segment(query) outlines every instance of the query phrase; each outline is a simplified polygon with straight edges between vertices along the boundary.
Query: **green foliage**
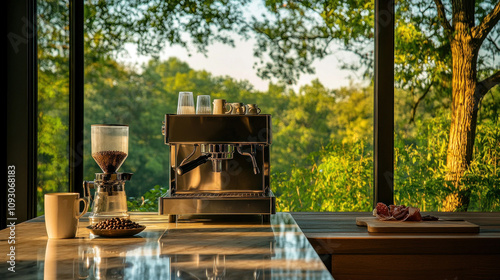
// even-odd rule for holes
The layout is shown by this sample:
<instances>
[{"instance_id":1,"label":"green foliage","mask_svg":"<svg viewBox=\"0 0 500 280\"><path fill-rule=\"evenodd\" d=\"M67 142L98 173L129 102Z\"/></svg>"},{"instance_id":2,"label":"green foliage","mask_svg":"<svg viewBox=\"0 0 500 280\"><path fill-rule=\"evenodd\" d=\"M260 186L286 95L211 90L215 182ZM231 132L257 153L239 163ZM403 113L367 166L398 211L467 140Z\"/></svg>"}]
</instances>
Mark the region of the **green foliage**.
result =
<instances>
[{"instance_id":1,"label":"green foliage","mask_svg":"<svg viewBox=\"0 0 500 280\"><path fill-rule=\"evenodd\" d=\"M302 74L315 74L314 61L321 59L335 52L337 47L331 48L334 42L357 57L360 63L353 63L342 60L341 63L345 63L344 67L359 69L360 65L369 66L364 68L368 73L371 68L372 61L374 22L374 1L351 0L347 1L332 0L328 1L291 1L269 0L264 3L268 11L259 18L252 18L251 24L251 30L257 39L254 54L259 60L256 64L258 66L257 73L260 77L268 79L274 77L289 84L295 83Z\"/></svg>"},{"instance_id":2,"label":"green foliage","mask_svg":"<svg viewBox=\"0 0 500 280\"><path fill-rule=\"evenodd\" d=\"M303 86L298 94L291 92L286 95L281 95L281 99L286 101L281 102L280 106L287 106L287 110L276 112L273 116L273 127L274 139L272 150L273 172L283 172L298 166L310 166L308 159L310 155L333 141L339 142L346 141L356 141L360 139L371 137L373 124L373 102L369 88L359 89L353 87L331 90L324 87L319 81L315 80L309 85Z\"/></svg>"},{"instance_id":3,"label":"green foliage","mask_svg":"<svg viewBox=\"0 0 500 280\"><path fill-rule=\"evenodd\" d=\"M471 192L471 201L469 207L470 210L481 211L500 211L500 117L497 117L496 120L487 120L478 125L478 133L476 137L476 141L473 160L469 168L464 175L462 182L467 188L465 189Z\"/></svg>"},{"instance_id":4,"label":"green foliage","mask_svg":"<svg viewBox=\"0 0 500 280\"><path fill-rule=\"evenodd\" d=\"M301 88L301 93L288 95L288 110L283 112L282 116L272 116L280 121L273 126L275 138L273 146L273 160L276 166L272 169L281 171L286 170L292 165L296 164L300 166L304 165L307 155L312 152L317 150L322 144L325 145L329 142L332 129L325 120L331 114L335 103L335 99L332 91L327 89L318 81L313 81L311 86L305 86Z\"/></svg>"},{"instance_id":5,"label":"green foliage","mask_svg":"<svg viewBox=\"0 0 500 280\"><path fill-rule=\"evenodd\" d=\"M466 211L500 211L500 192L498 191L500 183L500 118L479 123L474 159L469 170L465 174L460 186L456 186L445 180L446 172L446 157L450 116L443 110L435 117L417 121L415 125L416 137L398 133L395 134L395 172L394 176L395 188L395 203L417 206L423 211L452 211L457 209L449 208L452 201L461 192L468 192L471 198ZM277 207L279 211L370 211L372 206L372 176L373 162L367 139L354 142L333 142L318 152L310 153L311 167L294 166L290 171L273 173L272 180L272 188L277 196Z\"/></svg>"},{"instance_id":6,"label":"green foliage","mask_svg":"<svg viewBox=\"0 0 500 280\"><path fill-rule=\"evenodd\" d=\"M157 185L148 191L144 193L144 195L139 198L132 197L128 199L127 204L129 212L130 211L147 212L158 212L158 199L163 196L167 193L168 189Z\"/></svg>"},{"instance_id":7,"label":"green foliage","mask_svg":"<svg viewBox=\"0 0 500 280\"><path fill-rule=\"evenodd\" d=\"M416 137L408 137L402 134L396 134L395 149L395 203L410 205L418 205L424 211L457 211L451 207L453 202L463 193L467 193L470 198L465 209L458 209L469 211L498 211L500 206L500 198L498 190L500 183L499 157L500 153L500 119L484 121L478 125L476 138L476 142L473 160L469 169L464 175L459 185L455 185L445 179L446 175L446 158L450 117L446 112L440 112L436 117L416 122Z\"/></svg>"},{"instance_id":8,"label":"green foliage","mask_svg":"<svg viewBox=\"0 0 500 280\"><path fill-rule=\"evenodd\" d=\"M287 172L273 173L271 186L277 197L277 211L370 211L373 203L372 169L373 161L372 152L366 148L366 140L341 144L332 143L311 155L312 168L296 167Z\"/></svg>"},{"instance_id":9,"label":"green foliage","mask_svg":"<svg viewBox=\"0 0 500 280\"><path fill-rule=\"evenodd\" d=\"M64 152L62 152L61 147L66 147L68 143L67 125L62 124L61 119L57 117L41 114L38 119L38 151L37 174L37 215L42 215L44 211L43 197L45 193L58 192L63 192L68 191L68 182L67 171L69 162Z\"/></svg>"},{"instance_id":10,"label":"green foliage","mask_svg":"<svg viewBox=\"0 0 500 280\"><path fill-rule=\"evenodd\" d=\"M218 42L233 45L235 40L227 32L237 30L245 34L246 27L242 26L243 12L248 0L219 0L193 1L171 0L167 1L157 0L146 0L124 1L114 0L100 1L92 0L86 2L85 11L85 29L91 40L87 40L89 47L97 51L96 55L104 55L123 51L124 43L132 43L137 45L139 53L148 55L159 53L166 43L179 45L188 49L195 47L196 51L206 53L208 45L214 42Z\"/></svg>"},{"instance_id":11,"label":"green foliage","mask_svg":"<svg viewBox=\"0 0 500 280\"><path fill-rule=\"evenodd\" d=\"M446 172L446 155L448 142L449 118L445 114L440 117L431 118L424 121L418 120L415 125L416 136L410 136L403 134L395 134L395 169L394 182L395 186L394 197L395 203L409 205L417 205L424 211L438 211L443 209L443 200L450 192L444 179Z\"/></svg>"},{"instance_id":12,"label":"green foliage","mask_svg":"<svg viewBox=\"0 0 500 280\"><path fill-rule=\"evenodd\" d=\"M64 71L65 67L59 65L57 69L62 69L62 71L56 71L40 67L38 73L38 88L39 92L38 105L38 119L37 164L37 215L42 215L44 207L43 198L45 193L54 192L61 192L68 191L68 183L69 175L68 171L69 163L67 155L67 147L69 143L68 125L69 121L67 103L68 105L68 98L69 80L68 73ZM42 58L40 64L44 64L45 60ZM57 64L59 60L51 61Z\"/></svg>"}]
</instances>

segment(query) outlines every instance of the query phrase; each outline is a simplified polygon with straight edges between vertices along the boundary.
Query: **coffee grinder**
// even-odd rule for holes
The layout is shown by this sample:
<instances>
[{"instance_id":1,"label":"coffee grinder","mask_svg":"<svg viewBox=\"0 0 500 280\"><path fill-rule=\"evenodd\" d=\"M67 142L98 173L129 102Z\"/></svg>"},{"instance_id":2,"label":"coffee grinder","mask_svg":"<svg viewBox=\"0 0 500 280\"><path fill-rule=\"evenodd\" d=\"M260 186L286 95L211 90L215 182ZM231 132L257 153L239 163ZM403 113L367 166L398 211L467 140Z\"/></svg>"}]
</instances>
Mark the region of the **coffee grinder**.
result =
<instances>
[{"instance_id":1,"label":"coffee grinder","mask_svg":"<svg viewBox=\"0 0 500 280\"><path fill-rule=\"evenodd\" d=\"M99 221L114 218L129 218L125 188L125 182L131 179L132 173L127 173L117 172L128 156L128 151L129 129L128 125L95 124L91 126L91 146L92 156L103 172L104 173L95 173L96 177L94 181L84 181L84 191L86 191L86 196L91 197L90 188L95 188L94 200L89 218L91 226L99 222Z\"/></svg>"}]
</instances>

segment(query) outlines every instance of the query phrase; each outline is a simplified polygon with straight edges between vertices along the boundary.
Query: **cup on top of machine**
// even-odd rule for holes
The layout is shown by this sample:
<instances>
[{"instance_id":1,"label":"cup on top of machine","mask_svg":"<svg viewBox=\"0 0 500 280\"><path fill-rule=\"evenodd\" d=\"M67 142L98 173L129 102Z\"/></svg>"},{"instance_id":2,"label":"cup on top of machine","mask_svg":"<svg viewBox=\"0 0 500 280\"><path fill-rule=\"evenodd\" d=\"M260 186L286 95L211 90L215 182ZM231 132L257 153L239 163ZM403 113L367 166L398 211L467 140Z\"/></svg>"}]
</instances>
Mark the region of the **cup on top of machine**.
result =
<instances>
[{"instance_id":1,"label":"cup on top of machine","mask_svg":"<svg viewBox=\"0 0 500 280\"><path fill-rule=\"evenodd\" d=\"M260 114L261 110L258 106L257 104L247 104L245 105L246 109L246 114L249 115L256 115Z\"/></svg>"},{"instance_id":2,"label":"cup on top of machine","mask_svg":"<svg viewBox=\"0 0 500 280\"><path fill-rule=\"evenodd\" d=\"M211 104L210 99L210 95L198 95L197 98L196 110L196 114L212 114Z\"/></svg>"},{"instance_id":3,"label":"cup on top of machine","mask_svg":"<svg viewBox=\"0 0 500 280\"><path fill-rule=\"evenodd\" d=\"M180 92L179 95L178 99L178 103L177 114L195 114L194 100L192 92Z\"/></svg>"},{"instance_id":4,"label":"cup on top of machine","mask_svg":"<svg viewBox=\"0 0 500 280\"><path fill-rule=\"evenodd\" d=\"M231 107L228 113L226 114L233 114L242 115L246 113L246 108L244 104L242 103L234 102L236 103L230 103L230 107Z\"/></svg>"},{"instance_id":5,"label":"cup on top of machine","mask_svg":"<svg viewBox=\"0 0 500 280\"><path fill-rule=\"evenodd\" d=\"M226 101L225 99L214 99L213 104L213 114L226 114L229 110L230 112L230 106ZM229 109L228 107L229 105Z\"/></svg>"}]
</instances>

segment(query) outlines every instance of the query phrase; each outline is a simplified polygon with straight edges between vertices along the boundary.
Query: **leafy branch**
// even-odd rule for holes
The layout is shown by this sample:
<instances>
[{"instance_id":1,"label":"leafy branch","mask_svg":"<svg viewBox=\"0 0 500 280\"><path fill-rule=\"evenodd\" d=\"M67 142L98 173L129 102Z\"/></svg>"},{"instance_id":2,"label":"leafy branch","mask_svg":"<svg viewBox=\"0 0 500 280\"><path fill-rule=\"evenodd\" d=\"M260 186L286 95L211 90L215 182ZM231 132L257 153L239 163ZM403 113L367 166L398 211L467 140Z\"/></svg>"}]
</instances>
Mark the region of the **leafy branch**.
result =
<instances>
[{"instance_id":1,"label":"leafy branch","mask_svg":"<svg viewBox=\"0 0 500 280\"><path fill-rule=\"evenodd\" d=\"M446 15L445 8L441 0L434 0L434 2L435 2L438 14L438 17L446 35L450 38L451 38L451 34L453 33L453 28L448 20Z\"/></svg>"},{"instance_id":2,"label":"leafy branch","mask_svg":"<svg viewBox=\"0 0 500 280\"><path fill-rule=\"evenodd\" d=\"M498 84L500 84L500 70L495 73L477 84L476 89L475 96L476 100L481 100L491 88Z\"/></svg>"},{"instance_id":3,"label":"leafy branch","mask_svg":"<svg viewBox=\"0 0 500 280\"><path fill-rule=\"evenodd\" d=\"M481 24L473 28L472 31L473 37L477 39L481 42L486 38L489 33L498 22L500 19L500 1L499 1L486 17L483 20Z\"/></svg>"},{"instance_id":4,"label":"leafy branch","mask_svg":"<svg viewBox=\"0 0 500 280\"><path fill-rule=\"evenodd\" d=\"M431 82L428 86L424 92L413 105L410 119L409 123L413 123L415 120L416 112L419 105L422 100L426 97L434 83L434 79L433 78Z\"/></svg>"}]
</instances>

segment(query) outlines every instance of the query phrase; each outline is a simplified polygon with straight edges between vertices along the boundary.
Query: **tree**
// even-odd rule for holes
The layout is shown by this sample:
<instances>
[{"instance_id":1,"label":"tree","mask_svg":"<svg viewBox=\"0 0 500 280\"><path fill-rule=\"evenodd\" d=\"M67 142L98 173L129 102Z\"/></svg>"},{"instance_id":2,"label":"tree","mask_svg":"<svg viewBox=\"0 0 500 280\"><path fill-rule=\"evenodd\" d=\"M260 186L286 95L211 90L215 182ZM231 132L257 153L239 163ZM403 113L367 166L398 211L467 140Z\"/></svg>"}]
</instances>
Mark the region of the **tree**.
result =
<instances>
[{"instance_id":1,"label":"tree","mask_svg":"<svg viewBox=\"0 0 500 280\"><path fill-rule=\"evenodd\" d=\"M442 0L435 0L439 18L445 34L450 43L452 58L452 119L449 137L447 163L449 180L458 181L469 166L472 159L479 105L482 99L492 87L500 83L500 70L481 81L478 81L477 64L480 48L490 32L500 19L500 0L489 14L484 17L480 23L476 25L475 12L475 1L452 1L452 20L450 24Z\"/></svg>"},{"instance_id":2,"label":"tree","mask_svg":"<svg viewBox=\"0 0 500 280\"><path fill-rule=\"evenodd\" d=\"M451 1L451 5L446 5L440 0L434 0L443 39L446 43L446 48L451 54L451 113L452 118L450 127L446 167L447 165L447 180L453 182L455 187L458 191L458 195L455 201L455 210L467 210L470 198L468 187L461 183L462 176L469 168L473 155L479 108L484 97L492 87L500 83L500 73L498 65L493 65L495 55L489 57L489 61L485 59L484 50L498 54L498 30L493 30L500 18L500 1L495 5L472 1ZM451 23L448 19L451 10Z\"/></svg>"}]
</instances>

